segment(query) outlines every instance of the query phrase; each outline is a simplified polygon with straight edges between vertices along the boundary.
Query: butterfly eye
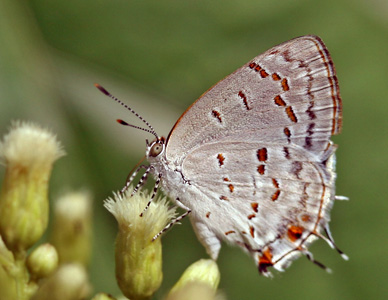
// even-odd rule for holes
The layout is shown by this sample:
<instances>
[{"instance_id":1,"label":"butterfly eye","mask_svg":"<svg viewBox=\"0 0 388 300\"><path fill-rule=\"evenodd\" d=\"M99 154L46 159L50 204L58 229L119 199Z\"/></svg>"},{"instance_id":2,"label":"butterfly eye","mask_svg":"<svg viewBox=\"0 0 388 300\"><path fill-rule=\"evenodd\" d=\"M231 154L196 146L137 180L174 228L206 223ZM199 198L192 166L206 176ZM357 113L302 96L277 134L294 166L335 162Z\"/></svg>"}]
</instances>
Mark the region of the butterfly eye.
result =
<instances>
[{"instance_id":1,"label":"butterfly eye","mask_svg":"<svg viewBox=\"0 0 388 300\"><path fill-rule=\"evenodd\" d=\"M155 157L159 155L163 150L163 144L161 143L155 143L151 148L149 154L150 156Z\"/></svg>"}]
</instances>

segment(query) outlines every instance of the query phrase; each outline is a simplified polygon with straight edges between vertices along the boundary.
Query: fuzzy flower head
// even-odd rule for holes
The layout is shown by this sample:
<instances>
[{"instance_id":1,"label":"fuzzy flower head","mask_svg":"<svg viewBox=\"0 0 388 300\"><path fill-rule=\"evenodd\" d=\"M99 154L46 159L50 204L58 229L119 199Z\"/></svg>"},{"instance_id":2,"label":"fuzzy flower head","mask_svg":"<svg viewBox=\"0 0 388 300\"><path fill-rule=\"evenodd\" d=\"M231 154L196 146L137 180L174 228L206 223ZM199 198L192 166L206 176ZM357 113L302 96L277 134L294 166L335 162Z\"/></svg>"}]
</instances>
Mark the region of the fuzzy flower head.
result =
<instances>
[{"instance_id":1,"label":"fuzzy flower head","mask_svg":"<svg viewBox=\"0 0 388 300\"><path fill-rule=\"evenodd\" d=\"M4 241L9 249L17 251L24 251L32 245L40 238L47 226L48 216L48 183L54 161L65 154L55 135L35 124L20 122L14 122L9 132L0 143L0 162L6 166L6 171L0 195L0 233L3 237Z\"/></svg>"},{"instance_id":2,"label":"fuzzy flower head","mask_svg":"<svg viewBox=\"0 0 388 300\"><path fill-rule=\"evenodd\" d=\"M134 300L141 299L148 299L159 287L162 281L162 253L161 238L153 239L154 236L162 230L171 220L175 215L175 210L169 207L166 198L154 200L146 211L140 216L150 199L150 195L139 192L132 196L129 189L124 195L117 194L105 201L105 206L115 217L118 223L119 230L116 241L115 257L116 259L116 275L119 286L124 295L129 298Z\"/></svg>"}]
</instances>

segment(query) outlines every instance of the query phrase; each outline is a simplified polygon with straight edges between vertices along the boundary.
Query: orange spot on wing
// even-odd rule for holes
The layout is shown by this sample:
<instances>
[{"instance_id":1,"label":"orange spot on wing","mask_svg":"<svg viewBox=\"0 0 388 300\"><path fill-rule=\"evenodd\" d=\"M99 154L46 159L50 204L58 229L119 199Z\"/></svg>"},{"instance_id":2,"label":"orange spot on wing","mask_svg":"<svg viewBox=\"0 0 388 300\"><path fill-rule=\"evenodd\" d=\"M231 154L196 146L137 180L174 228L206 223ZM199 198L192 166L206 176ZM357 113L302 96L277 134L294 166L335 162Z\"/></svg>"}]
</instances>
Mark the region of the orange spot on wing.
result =
<instances>
[{"instance_id":1,"label":"orange spot on wing","mask_svg":"<svg viewBox=\"0 0 388 300\"><path fill-rule=\"evenodd\" d=\"M274 97L274 101L276 105L285 107L286 105L285 101L282 99L280 95L278 95Z\"/></svg>"},{"instance_id":2,"label":"orange spot on wing","mask_svg":"<svg viewBox=\"0 0 388 300\"><path fill-rule=\"evenodd\" d=\"M230 231L225 232L225 235L228 235L234 233L236 232L234 230L230 230Z\"/></svg>"},{"instance_id":3,"label":"orange spot on wing","mask_svg":"<svg viewBox=\"0 0 388 300\"><path fill-rule=\"evenodd\" d=\"M251 219L256 217L256 215L254 214L250 214L249 216L248 214L248 219L251 220Z\"/></svg>"},{"instance_id":4,"label":"orange spot on wing","mask_svg":"<svg viewBox=\"0 0 388 300\"><path fill-rule=\"evenodd\" d=\"M212 110L212 114L216 119L217 117L217 119L221 124L222 122L222 120L221 115L218 111L214 110Z\"/></svg>"},{"instance_id":5,"label":"orange spot on wing","mask_svg":"<svg viewBox=\"0 0 388 300\"><path fill-rule=\"evenodd\" d=\"M219 163L220 168L223 164L224 166L224 161L225 159L223 155L222 154L218 154L217 157L217 158L219 162Z\"/></svg>"},{"instance_id":6,"label":"orange spot on wing","mask_svg":"<svg viewBox=\"0 0 388 300\"><path fill-rule=\"evenodd\" d=\"M253 211L257 213L258 211L258 206L259 206L257 202L253 202L255 203L251 203L251 208L252 206Z\"/></svg>"},{"instance_id":7,"label":"orange spot on wing","mask_svg":"<svg viewBox=\"0 0 388 300\"><path fill-rule=\"evenodd\" d=\"M275 81L279 81L281 79L279 75L277 73L273 73L272 75L272 79Z\"/></svg>"},{"instance_id":8,"label":"orange spot on wing","mask_svg":"<svg viewBox=\"0 0 388 300\"><path fill-rule=\"evenodd\" d=\"M256 67L256 63L252 62L247 66L250 66L248 67L252 69Z\"/></svg>"},{"instance_id":9,"label":"orange spot on wing","mask_svg":"<svg viewBox=\"0 0 388 300\"><path fill-rule=\"evenodd\" d=\"M260 75L262 78L266 78L269 74L263 69L260 70Z\"/></svg>"},{"instance_id":10,"label":"orange spot on wing","mask_svg":"<svg viewBox=\"0 0 388 300\"><path fill-rule=\"evenodd\" d=\"M280 190L278 190L280 189L276 190L274 194L273 194L271 198L273 200L271 201L276 201L278 198L280 194Z\"/></svg>"},{"instance_id":11,"label":"orange spot on wing","mask_svg":"<svg viewBox=\"0 0 388 300\"><path fill-rule=\"evenodd\" d=\"M274 178L272 178L272 182L275 188L279 188L279 186L278 181Z\"/></svg>"},{"instance_id":12,"label":"orange spot on wing","mask_svg":"<svg viewBox=\"0 0 388 300\"><path fill-rule=\"evenodd\" d=\"M299 239L300 239L304 230L304 228L300 226L296 226L292 225L288 228L287 234L289 239L293 242L294 242Z\"/></svg>"},{"instance_id":13,"label":"orange spot on wing","mask_svg":"<svg viewBox=\"0 0 388 300\"><path fill-rule=\"evenodd\" d=\"M267 150L266 148L262 148L257 151L257 156L259 161L266 161L268 157L267 156Z\"/></svg>"},{"instance_id":14,"label":"orange spot on wing","mask_svg":"<svg viewBox=\"0 0 388 300\"><path fill-rule=\"evenodd\" d=\"M308 222L311 220L311 219L309 215L305 214L303 215L302 215L301 219L303 220L301 221Z\"/></svg>"},{"instance_id":15,"label":"orange spot on wing","mask_svg":"<svg viewBox=\"0 0 388 300\"><path fill-rule=\"evenodd\" d=\"M254 227L252 226L249 227L250 233L250 234L252 237L253 239L254 237Z\"/></svg>"},{"instance_id":16,"label":"orange spot on wing","mask_svg":"<svg viewBox=\"0 0 388 300\"><path fill-rule=\"evenodd\" d=\"M283 131L284 131L284 133L287 137L288 138L292 137L291 136L291 133L288 127L285 127Z\"/></svg>"},{"instance_id":17,"label":"orange spot on wing","mask_svg":"<svg viewBox=\"0 0 388 300\"><path fill-rule=\"evenodd\" d=\"M288 82L286 78L284 78L281 82L283 90L284 91L289 91L290 88L289 87Z\"/></svg>"},{"instance_id":18,"label":"orange spot on wing","mask_svg":"<svg viewBox=\"0 0 388 300\"><path fill-rule=\"evenodd\" d=\"M287 106L289 107L285 107L287 108L285 109L288 116L291 121L295 123L297 122L297 118L291 106Z\"/></svg>"},{"instance_id":19,"label":"orange spot on wing","mask_svg":"<svg viewBox=\"0 0 388 300\"><path fill-rule=\"evenodd\" d=\"M271 251L269 248L263 252L261 256L259 256L259 269L260 273L266 273L267 271L267 267L272 266L273 266L272 258L273 256Z\"/></svg>"},{"instance_id":20,"label":"orange spot on wing","mask_svg":"<svg viewBox=\"0 0 388 300\"><path fill-rule=\"evenodd\" d=\"M259 165L257 169L257 170L260 175L264 175L265 171L265 165Z\"/></svg>"}]
</instances>

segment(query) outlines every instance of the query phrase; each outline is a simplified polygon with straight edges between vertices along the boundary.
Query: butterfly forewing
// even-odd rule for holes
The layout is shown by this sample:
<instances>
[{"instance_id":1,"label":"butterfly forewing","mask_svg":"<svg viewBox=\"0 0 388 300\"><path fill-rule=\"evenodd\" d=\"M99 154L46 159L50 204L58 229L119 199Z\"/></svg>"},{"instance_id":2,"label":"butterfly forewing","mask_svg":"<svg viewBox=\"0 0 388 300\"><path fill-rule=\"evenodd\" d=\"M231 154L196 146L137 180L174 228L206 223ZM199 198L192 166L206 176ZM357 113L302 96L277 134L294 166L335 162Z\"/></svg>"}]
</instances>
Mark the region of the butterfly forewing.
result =
<instances>
[{"instance_id":1,"label":"butterfly forewing","mask_svg":"<svg viewBox=\"0 0 388 300\"><path fill-rule=\"evenodd\" d=\"M280 142L297 144L320 155L328 146L330 136L338 132L341 126L341 100L339 95L338 84L333 65L327 50L323 43L317 36L305 36L284 43L273 48L258 56L211 88L190 107L176 123L168 138L166 158L179 164L190 151L202 144L241 132L246 132L261 140L263 131L276 128L279 133L271 136Z\"/></svg>"}]
</instances>

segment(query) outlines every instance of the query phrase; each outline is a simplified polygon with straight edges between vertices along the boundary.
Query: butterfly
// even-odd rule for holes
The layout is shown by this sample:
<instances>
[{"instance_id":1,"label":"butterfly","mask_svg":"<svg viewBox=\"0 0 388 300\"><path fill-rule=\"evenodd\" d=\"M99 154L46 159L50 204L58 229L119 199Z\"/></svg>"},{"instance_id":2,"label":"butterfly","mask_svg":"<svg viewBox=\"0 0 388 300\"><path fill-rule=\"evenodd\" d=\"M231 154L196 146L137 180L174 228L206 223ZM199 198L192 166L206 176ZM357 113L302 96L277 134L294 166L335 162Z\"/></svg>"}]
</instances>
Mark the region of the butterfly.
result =
<instances>
[{"instance_id":1,"label":"butterfly","mask_svg":"<svg viewBox=\"0 0 388 300\"><path fill-rule=\"evenodd\" d=\"M190 106L176 122L167 138L157 135L152 126L134 111L100 86L96 85L102 92L125 106L143 121L149 128L140 128L118 119L120 123L147 131L155 136L155 141L147 142L146 157L150 166L140 166L127 182L126 189L140 169L146 169L136 189L140 187L150 172L156 179L152 200L159 187L185 212L166 227L164 231L188 215L197 236L212 259L217 260L222 240L240 247L252 256L260 272L266 276L270 276L269 266L282 271L297 257L303 255L323 268L329 269L314 259L307 246L320 237L345 258L348 258L335 244L329 229L330 212L335 199L347 199L335 194L335 146L330 138L341 131L342 105L335 69L329 53L322 40L316 36L302 36L276 46L254 58L211 88Z\"/></svg>"}]
</instances>

